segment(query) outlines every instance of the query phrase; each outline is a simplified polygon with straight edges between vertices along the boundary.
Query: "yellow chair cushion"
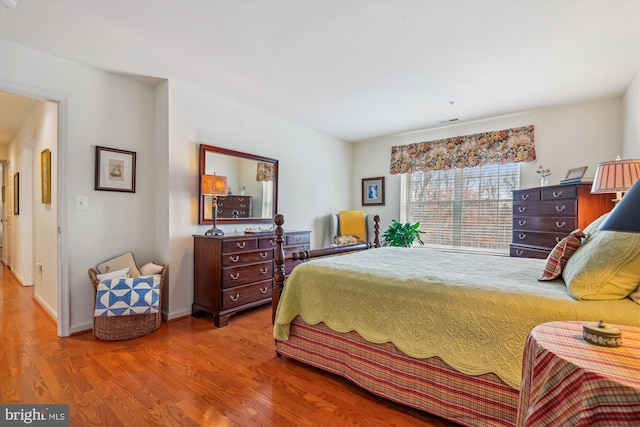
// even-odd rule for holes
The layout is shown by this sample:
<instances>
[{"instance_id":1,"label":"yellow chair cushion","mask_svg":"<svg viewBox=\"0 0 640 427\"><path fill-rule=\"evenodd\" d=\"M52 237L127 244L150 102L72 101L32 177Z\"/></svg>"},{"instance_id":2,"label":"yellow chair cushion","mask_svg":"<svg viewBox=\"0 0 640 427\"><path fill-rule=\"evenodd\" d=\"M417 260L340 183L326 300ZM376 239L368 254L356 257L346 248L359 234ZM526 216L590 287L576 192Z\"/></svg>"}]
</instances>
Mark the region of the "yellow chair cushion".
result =
<instances>
[{"instance_id":1,"label":"yellow chair cushion","mask_svg":"<svg viewBox=\"0 0 640 427\"><path fill-rule=\"evenodd\" d=\"M363 242L366 241L366 233L364 217L364 212L360 210L346 210L342 211L339 211L339 226L341 235L357 236L358 240Z\"/></svg>"}]
</instances>

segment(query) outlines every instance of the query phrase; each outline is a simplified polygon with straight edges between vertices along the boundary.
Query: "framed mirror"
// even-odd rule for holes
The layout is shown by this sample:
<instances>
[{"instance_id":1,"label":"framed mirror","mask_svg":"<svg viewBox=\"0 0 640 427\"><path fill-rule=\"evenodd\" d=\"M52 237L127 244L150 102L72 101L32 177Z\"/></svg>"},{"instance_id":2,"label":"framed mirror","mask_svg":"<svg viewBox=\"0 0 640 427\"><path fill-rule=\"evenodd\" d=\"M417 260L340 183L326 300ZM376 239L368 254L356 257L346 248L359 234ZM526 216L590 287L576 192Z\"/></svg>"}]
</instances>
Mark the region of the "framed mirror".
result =
<instances>
[{"instance_id":1,"label":"framed mirror","mask_svg":"<svg viewBox=\"0 0 640 427\"><path fill-rule=\"evenodd\" d=\"M273 224L273 218L277 211L278 167L278 160L265 157L223 148L200 144L200 175L215 175L226 178L227 184L227 196L217 196L218 212L217 223L221 224L238 223L264 224ZM199 224L213 224L212 196L203 194L202 179L199 179Z\"/></svg>"}]
</instances>

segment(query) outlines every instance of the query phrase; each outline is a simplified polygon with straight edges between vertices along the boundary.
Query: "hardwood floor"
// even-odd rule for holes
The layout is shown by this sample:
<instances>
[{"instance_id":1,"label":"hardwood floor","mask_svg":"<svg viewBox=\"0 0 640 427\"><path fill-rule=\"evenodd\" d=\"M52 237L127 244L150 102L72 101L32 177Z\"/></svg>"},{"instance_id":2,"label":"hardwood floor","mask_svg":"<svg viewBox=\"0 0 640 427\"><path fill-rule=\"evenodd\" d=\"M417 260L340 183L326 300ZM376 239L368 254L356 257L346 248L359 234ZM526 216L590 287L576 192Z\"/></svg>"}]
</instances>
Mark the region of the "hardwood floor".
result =
<instances>
[{"instance_id":1,"label":"hardwood floor","mask_svg":"<svg viewBox=\"0 0 640 427\"><path fill-rule=\"evenodd\" d=\"M159 330L145 337L127 341L113 342L99 341L89 332L65 338L57 338L55 325L33 298L33 288L22 287L3 264L0 273L0 403L52 404L57 403L69 404L70 425L77 426L397 426L450 427L454 424L373 396L341 378L275 355L273 340L271 336L270 307L266 306L231 317L228 327L215 329L210 318L189 318L162 324Z\"/></svg>"}]
</instances>

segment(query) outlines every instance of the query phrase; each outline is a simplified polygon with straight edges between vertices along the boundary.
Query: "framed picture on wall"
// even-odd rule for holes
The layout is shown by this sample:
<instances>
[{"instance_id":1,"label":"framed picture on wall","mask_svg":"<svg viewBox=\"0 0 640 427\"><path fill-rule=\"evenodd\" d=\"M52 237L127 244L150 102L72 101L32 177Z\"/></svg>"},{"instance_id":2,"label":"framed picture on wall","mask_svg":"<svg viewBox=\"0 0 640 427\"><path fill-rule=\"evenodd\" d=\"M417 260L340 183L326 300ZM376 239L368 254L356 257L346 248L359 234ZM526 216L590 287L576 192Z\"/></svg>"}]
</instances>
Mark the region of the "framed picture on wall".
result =
<instances>
[{"instance_id":1,"label":"framed picture on wall","mask_svg":"<svg viewBox=\"0 0 640 427\"><path fill-rule=\"evenodd\" d=\"M14 215L19 215L19 174L20 173L16 172L13 177L13 191L14 189L13 198L13 207Z\"/></svg>"},{"instance_id":2,"label":"framed picture on wall","mask_svg":"<svg viewBox=\"0 0 640 427\"><path fill-rule=\"evenodd\" d=\"M41 198L43 204L51 204L51 153L49 149L46 149L41 152Z\"/></svg>"},{"instance_id":3,"label":"framed picture on wall","mask_svg":"<svg viewBox=\"0 0 640 427\"><path fill-rule=\"evenodd\" d=\"M375 177L373 178L366 178L362 179L362 206L385 205L385 197L384 193L385 189L384 187L385 181L385 177Z\"/></svg>"},{"instance_id":4,"label":"framed picture on wall","mask_svg":"<svg viewBox=\"0 0 640 427\"><path fill-rule=\"evenodd\" d=\"M135 152L96 146L95 186L95 190L129 192L135 192L136 170L136 154Z\"/></svg>"}]
</instances>

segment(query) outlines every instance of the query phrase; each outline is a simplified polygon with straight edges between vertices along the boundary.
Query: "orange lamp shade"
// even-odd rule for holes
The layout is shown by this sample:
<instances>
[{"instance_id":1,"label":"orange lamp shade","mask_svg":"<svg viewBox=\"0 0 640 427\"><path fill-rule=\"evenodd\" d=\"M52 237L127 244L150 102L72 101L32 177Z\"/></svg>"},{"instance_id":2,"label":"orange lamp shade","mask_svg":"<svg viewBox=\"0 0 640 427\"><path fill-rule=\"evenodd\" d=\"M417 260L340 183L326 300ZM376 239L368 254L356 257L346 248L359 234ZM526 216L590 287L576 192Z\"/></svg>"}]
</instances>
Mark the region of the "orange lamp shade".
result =
<instances>
[{"instance_id":1,"label":"orange lamp shade","mask_svg":"<svg viewBox=\"0 0 640 427\"><path fill-rule=\"evenodd\" d=\"M228 191L227 188L227 178L223 176L213 175L206 175L202 175L201 185L202 194L207 195L226 196Z\"/></svg>"}]
</instances>

